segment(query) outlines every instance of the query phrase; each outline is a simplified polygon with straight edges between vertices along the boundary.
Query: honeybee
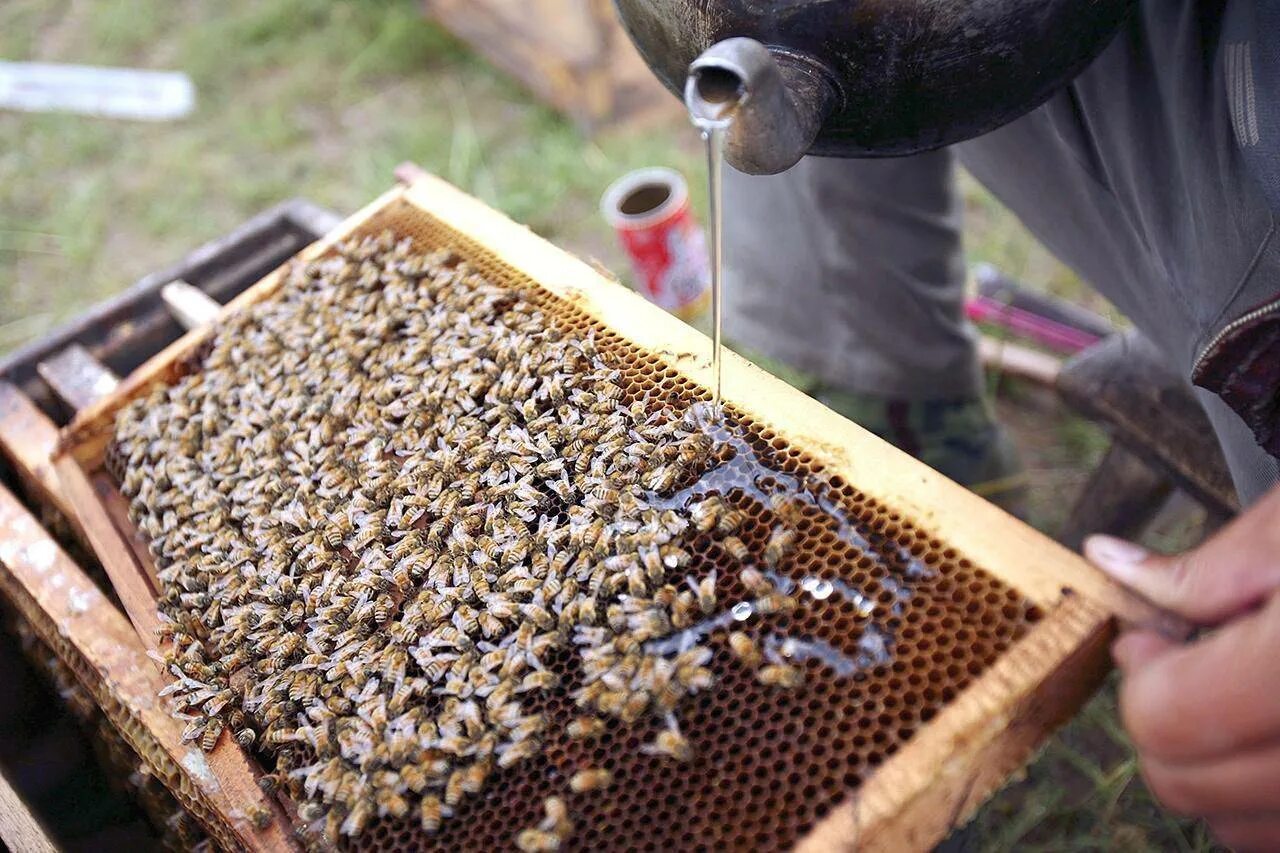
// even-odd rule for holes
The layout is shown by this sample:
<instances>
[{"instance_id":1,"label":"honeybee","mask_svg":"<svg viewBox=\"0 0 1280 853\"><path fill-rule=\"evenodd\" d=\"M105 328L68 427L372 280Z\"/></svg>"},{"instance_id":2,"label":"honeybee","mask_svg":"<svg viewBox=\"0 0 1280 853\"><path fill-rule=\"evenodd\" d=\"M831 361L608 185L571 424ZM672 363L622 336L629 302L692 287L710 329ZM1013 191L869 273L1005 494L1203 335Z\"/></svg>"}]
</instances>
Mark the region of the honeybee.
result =
<instances>
[{"instance_id":1,"label":"honeybee","mask_svg":"<svg viewBox=\"0 0 1280 853\"><path fill-rule=\"evenodd\" d=\"M443 801L445 805L451 808L457 806L464 794L464 783L466 779L466 768L455 768L449 776L445 786Z\"/></svg>"},{"instance_id":2,"label":"honeybee","mask_svg":"<svg viewBox=\"0 0 1280 853\"><path fill-rule=\"evenodd\" d=\"M488 759L474 761L465 768L460 785L464 793L475 794L482 790L490 771L490 763Z\"/></svg>"},{"instance_id":3,"label":"honeybee","mask_svg":"<svg viewBox=\"0 0 1280 853\"><path fill-rule=\"evenodd\" d=\"M390 815L397 818L403 818L409 811L409 802L393 789L384 787L376 790L375 797L375 802L377 806L377 814L381 816Z\"/></svg>"},{"instance_id":4,"label":"honeybee","mask_svg":"<svg viewBox=\"0 0 1280 853\"><path fill-rule=\"evenodd\" d=\"M672 465L657 466L647 473L642 481L645 487L655 492L664 493L673 488L681 473L679 469Z\"/></svg>"},{"instance_id":5,"label":"honeybee","mask_svg":"<svg viewBox=\"0 0 1280 853\"><path fill-rule=\"evenodd\" d=\"M774 585L764 574L754 567L746 566L740 570L738 576L740 581L749 592L758 596L764 596L776 592Z\"/></svg>"},{"instance_id":6,"label":"honeybee","mask_svg":"<svg viewBox=\"0 0 1280 853\"><path fill-rule=\"evenodd\" d=\"M205 752L212 752L223 729L223 723L215 718L209 722L201 736L200 741L200 747Z\"/></svg>"},{"instance_id":7,"label":"honeybee","mask_svg":"<svg viewBox=\"0 0 1280 853\"><path fill-rule=\"evenodd\" d=\"M555 621L548 611L538 604L532 602L521 605L520 609L523 615L543 630L549 630L553 629L555 625Z\"/></svg>"},{"instance_id":8,"label":"honeybee","mask_svg":"<svg viewBox=\"0 0 1280 853\"><path fill-rule=\"evenodd\" d=\"M554 832L536 828L526 828L518 833L515 840L516 847L525 853L552 853L559 850L561 845L561 837Z\"/></svg>"},{"instance_id":9,"label":"honeybee","mask_svg":"<svg viewBox=\"0 0 1280 853\"><path fill-rule=\"evenodd\" d=\"M794 530L779 527L774 529L764 551L764 560L771 568L775 568L790 555L795 546L796 534Z\"/></svg>"},{"instance_id":10,"label":"honeybee","mask_svg":"<svg viewBox=\"0 0 1280 853\"><path fill-rule=\"evenodd\" d=\"M373 618L376 624L380 625L384 624L390 619L395 607L395 602L389 595L383 594L376 599L373 609Z\"/></svg>"},{"instance_id":11,"label":"honeybee","mask_svg":"<svg viewBox=\"0 0 1280 853\"><path fill-rule=\"evenodd\" d=\"M695 584L691 584L696 595L699 608L705 614L710 614L715 610L717 602L715 591L717 576L717 571L713 568L710 573Z\"/></svg>"},{"instance_id":12,"label":"honeybee","mask_svg":"<svg viewBox=\"0 0 1280 853\"><path fill-rule=\"evenodd\" d=\"M356 800L346 818L341 825L340 832L345 835L352 836L358 835L362 831L372 813L372 807L367 799L361 798Z\"/></svg>"},{"instance_id":13,"label":"honeybee","mask_svg":"<svg viewBox=\"0 0 1280 853\"><path fill-rule=\"evenodd\" d=\"M606 726L604 721L596 717L577 717L568 724L566 731L570 738L581 739L587 739L599 737L604 733Z\"/></svg>"},{"instance_id":14,"label":"honeybee","mask_svg":"<svg viewBox=\"0 0 1280 853\"><path fill-rule=\"evenodd\" d=\"M563 839L572 831L572 825L569 818L568 809L563 799L557 796L550 796L545 798L543 803L545 816L539 827L554 832Z\"/></svg>"},{"instance_id":15,"label":"honeybee","mask_svg":"<svg viewBox=\"0 0 1280 853\"><path fill-rule=\"evenodd\" d=\"M502 750L497 762L500 768L508 768L537 754L542 747L534 738L520 741L512 742Z\"/></svg>"},{"instance_id":16,"label":"honeybee","mask_svg":"<svg viewBox=\"0 0 1280 853\"><path fill-rule=\"evenodd\" d=\"M745 520L744 514L736 508L727 506L719 515L717 519L716 526L717 531L725 535L730 534L742 526Z\"/></svg>"},{"instance_id":17,"label":"honeybee","mask_svg":"<svg viewBox=\"0 0 1280 853\"><path fill-rule=\"evenodd\" d=\"M601 790L608 787L613 781L612 773L605 769L585 769L577 772L570 778L569 785L571 790L576 793L582 793L592 791Z\"/></svg>"},{"instance_id":18,"label":"honeybee","mask_svg":"<svg viewBox=\"0 0 1280 853\"><path fill-rule=\"evenodd\" d=\"M532 690L549 690L554 688L559 680L555 673L549 670L534 670L524 677L516 692L526 692Z\"/></svg>"},{"instance_id":19,"label":"honeybee","mask_svg":"<svg viewBox=\"0 0 1280 853\"><path fill-rule=\"evenodd\" d=\"M481 631L486 638L493 638L502 634L505 628L501 620L493 614L487 611L481 611L478 615L478 622Z\"/></svg>"},{"instance_id":20,"label":"honeybee","mask_svg":"<svg viewBox=\"0 0 1280 853\"><path fill-rule=\"evenodd\" d=\"M758 646L750 636L743 632L736 631L729 634L728 639L729 648L736 658L749 668L756 668L762 663L762 653Z\"/></svg>"},{"instance_id":21,"label":"honeybee","mask_svg":"<svg viewBox=\"0 0 1280 853\"><path fill-rule=\"evenodd\" d=\"M626 583L629 594L633 596L644 596L648 591L650 579L642 565L638 563L633 563L625 572Z\"/></svg>"},{"instance_id":22,"label":"honeybee","mask_svg":"<svg viewBox=\"0 0 1280 853\"><path fill-rule=\"evenodd\" d=\"M798 603L795 598L777 592L773 592L762 596L755 600L754 605L756 612L765 615L778 613L789 614L797 609Z\"/></svg>"},{"instance_id":23,"label":"honeybee","mask_svg":"<svg viewBox=\"0 0 1280 853\"><path fill-rule=\"evenodd\" d=\"M420 822L423 830L429 834L434 834L438 832L443 818L447 810L439 797L433 794L427 794L422 799L420 805Z\"/></svg>"},{"instance_id":24,"label":"honeybee","mask_svg":"<svg viewBox=\"0 0 1280 853\"><path fill-rule=\"evenodd\" d=\"M641 747L642 751L651 754L665 755L681 762L689 762L692 758L692 749L687 740L677 728L671 727L663 730L657 734L654 741Z\"/></svg>"},{"instance_id":25,"label":"honeybee","mask_svg":"<svg viewBox=\"0 0 1280 853\"><path fill-rule=\"evenodd\" d=\"M744 562L750 558L750 551L744 542L736 536L730 535L721 540L721 545L728 554L736 560L740 562Z\"/></svg>"},{"instance_id":26,"label":"honeybee","mask_svg":"<svg viewBox=\"0 0 1280 853\"><path fill-rule=\"evenodd\" d=\"M697 619L700 612L694 594L688 590L683 590L676 594L671 606L670 620L673 628L680 630L690 627Z\"/></svg>"},{"instance_id":27,"label":"honeybee","mask_svg":"<svg viewBox=\"0 0 1280 853\"><path fill-rule=\"evenodd\" d=\"M664 565L670 569L681 568L687 565L691 560L689 553L680 547L673 544L662 545L660 549Z\"/></svg>"},{"instance_id":28,"label":"honeybee","mask_svg":"<svg viewBox=\"0 0 1280 853\"><path fill-rule=\"evenodd\" d=\"M804 680L803 672L797 668L787 664L769 664L760 668L756 674L757 680L764 685L790 689L800 686Z\"/></svg>"}]
</instances>

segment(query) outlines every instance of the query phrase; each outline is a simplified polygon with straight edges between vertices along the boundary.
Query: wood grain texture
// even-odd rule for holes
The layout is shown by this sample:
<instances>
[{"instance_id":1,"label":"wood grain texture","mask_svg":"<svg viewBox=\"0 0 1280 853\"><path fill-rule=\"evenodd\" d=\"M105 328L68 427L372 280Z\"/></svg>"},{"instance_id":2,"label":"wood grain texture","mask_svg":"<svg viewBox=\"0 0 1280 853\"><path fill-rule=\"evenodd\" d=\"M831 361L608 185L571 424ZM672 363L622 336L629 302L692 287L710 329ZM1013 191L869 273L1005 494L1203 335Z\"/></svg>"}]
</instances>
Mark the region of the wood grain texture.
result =
<instances>
[{"instance_id":1,"label":"wood grain texture","mask_svg":"<svg viewBox=\"0 0 1280 853\"><path fill-rule=\"evenodd\" d=\"M524 84L536 96L589 131L608 126L623 126L632 130L665 117L678 117L684 112L677 99L664 88L644 62L621 27L610 0L424 0L425 11L486 58Z\"/></svg>"},{"instance_id":2,"label":"wood grain texture","mask_svg":"<svg viewBox=\"0 0 1280 853\"><path fill-rule=\"evenodd\" d=\"M57 427L26 395L13 384L0 380L0 453L14 469L23 487L40 503L51 507L67 518L80 533L78 522L72 507L65 499L51 460L58 443L59 435Z\"/></svg>"},{"instance_id":3,"label":"wood grain texture","mask_svg":"<svg viewBox=\"0 0 1280 853\"><path fill-rule=\"evenodd\" d=\"M257 775L235 743L226 735L212 753L205 755L194 745L181 743L181 724L168 713L158 695L167 681L156 662L149 658L140 636L11 493L0 486L0 590L69 667L133 748L151 762L160 761L161 779L188 804L195 801L200 818L212 831L246 849L269 851L296 850L280 807L266 799L256 782ZM277 817L263 829L257 829L247 817L259 808Z\"/></svg>"},{"instance_id":4,"label":"wood grain texture","mask_svg":"<svg viewBox=\"0 0 1280 853\"><path fill-rule=\"evenodd\" d=\"M74 412L111 393L118 384L119 378L80 344L72 344L51 357L37 364L37 371L57 397L70 411Z\"/></svg>"},{"instance_id":5,"label":"wood grain texture","mask_svg":"<svg viewBox=\"0 0 1280 853\"><path fill-rule=\"evenodd\" d=\"M145 648L151 650L157 650L160 622L155 602L156 588L152 579L139 562L99 498L87 474L73 458L64 456L54 462L63 494L73 508L88 543L101 562L119 599Z\"/></svg>"},{"instance_id":6,"label":"wood grain texture","mask_svg":"<svg viewBox=\"0 0 1280 853\"><path fill-rule=\"evenodd\" d=\"M8 850L18 853L56 853L57 849L44 830L39 821L32 813L14 789L6 776L0 771L0 840Z\"/></svg>"}]
</instances>

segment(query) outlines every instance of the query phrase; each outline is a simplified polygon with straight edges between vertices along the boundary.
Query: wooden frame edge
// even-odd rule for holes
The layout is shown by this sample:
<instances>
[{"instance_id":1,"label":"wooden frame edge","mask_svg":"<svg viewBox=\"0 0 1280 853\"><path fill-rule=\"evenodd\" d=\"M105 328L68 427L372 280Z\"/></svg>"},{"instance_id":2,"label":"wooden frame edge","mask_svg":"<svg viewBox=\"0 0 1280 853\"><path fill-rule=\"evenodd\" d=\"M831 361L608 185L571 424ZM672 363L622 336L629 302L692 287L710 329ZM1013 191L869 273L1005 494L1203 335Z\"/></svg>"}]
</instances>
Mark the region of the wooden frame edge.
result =
<instances>
[{"instance_id":1,"label":"wooden frame edge","mask_svg":"<svg viewBox=\"0 0 1280 853\"><path fill-rule=\"evenodd\" d=\"M297 850L287 830L288 822L280 806L266 799L238 747L229 737L207 756L197 746L181 744L179 722L168 713L158 695L164 684L162 673L133 628L7 488L0 488L0 588L79 679L134 749L145 756L147 747L159 748L167 759L163 780L203 806L203 820L218 819L217 830L246 849L269 851ZM260 829L252 823L248 812L258 809L276 817ZM85 665L96 672L96 683L87 683L78 673ZM126 719L116 719L109 710L113 704ZM69 648L79 660L65 660Z\"/></svg>"},{"instance_id":2,"label":"wooden frame edge","mask_svg":"<svg viewBox=\"0 0 1280 853\"><path fill-rule=\"evenodd\" d=\"M1114 633L1114 620L1097 605L1078 596L1069 596L907 742L904 748L863 783L856 796L836 807L796 846L799 853L831 853L835 851L895 851L928 849L970 818L982 803L1018 768L1024 765L1046 736L1062 724L1092 695L1110 669L1108 645Z\"/></svg>"}]
</instances>

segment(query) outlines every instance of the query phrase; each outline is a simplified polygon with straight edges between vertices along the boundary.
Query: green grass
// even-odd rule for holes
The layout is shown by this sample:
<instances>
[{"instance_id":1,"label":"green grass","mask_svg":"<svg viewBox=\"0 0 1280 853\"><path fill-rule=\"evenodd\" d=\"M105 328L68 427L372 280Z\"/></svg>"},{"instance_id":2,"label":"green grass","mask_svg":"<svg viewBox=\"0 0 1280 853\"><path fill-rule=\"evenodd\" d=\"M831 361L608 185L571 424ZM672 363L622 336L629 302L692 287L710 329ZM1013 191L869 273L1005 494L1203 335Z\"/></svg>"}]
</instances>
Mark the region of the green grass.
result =
<instances>
[{"instance_id":1,"label":"green grass","mask_svg":"<svg viewBox=\"0 0 1280 853\"><path fill-rule=\"evenodd\" d=\"M640 133L589 140L421 16L413 0L218 0L4 0L0 5L0 57L183 70L194 77L199 107L188 120L152 125L61 115L0 114L0 351L25 342L272 204L298 194L342 212L350 212L392 184L391 169L403 159L416 161L563 245L625 273L625 262L595 208L606 183L633 167L669 164L692 178L695 207L704 211L700 155L689 127L681 120ZM1206 849L1200 830L1172 821L1147 799L1115 721L1114 701L1105 695L1048 748L1024 781L1010 788L979 815L970 838L981 850ZM1001 414L1012 425L1032 470L1041 521L1050 526L1105 445L1102 435L1009 383L1001 383ZM1034 286L1101 310L1107 307L1036 243L998 203L966 177L968 253Z\"/></svg>"},{"instance_id":2,"label":"green grass","mask_svg":"<svg viewBox=\"0 0 1280 853\"><path fill-rule=\"evenodd\" d=\"M994 796L964 832L964 849L989 853L1008 851L1181 851L1185 853L1204 853L1218 849L1201 824L1171 816L1154 801L1142 781L1128 740L1117 720L1114 678L1059 735L1050 741L1021 777Z\"/></svg>"},{"instance_id":3,"label":"green grass","mask_svg":"<svg viewBox=\"0 0 1280 853\"><path fill-rule=\"evenodd\" d=\"M156 125L98 120L79 116L0 113L0 351L23 343L274 202L298 195L348 213L389 186L394 165L412 158L549 237L620 269L623 262L595 208L606 183L631 168L662 163L692 174L700 161L685 128L590 141L424 19L410 0L231 2L212 4L166 0L97 0L88 4L9 0L0 6L0 43L5 58L126 65L184 70L198 86L198 110L185 121Z\"/></svg>"}]
</instances>

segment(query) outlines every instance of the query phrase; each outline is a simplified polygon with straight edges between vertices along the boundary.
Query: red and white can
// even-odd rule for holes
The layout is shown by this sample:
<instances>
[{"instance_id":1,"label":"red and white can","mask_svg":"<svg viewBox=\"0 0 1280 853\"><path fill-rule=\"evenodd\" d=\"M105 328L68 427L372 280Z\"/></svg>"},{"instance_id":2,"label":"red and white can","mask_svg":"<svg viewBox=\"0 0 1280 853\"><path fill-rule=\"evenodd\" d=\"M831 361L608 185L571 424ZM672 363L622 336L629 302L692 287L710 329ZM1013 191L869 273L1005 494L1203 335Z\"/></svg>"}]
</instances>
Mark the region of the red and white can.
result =
<instances>
[{"instance_id":1,"label":"red and white can","mask_svg":"<svg viewBox=\"0 0 1280 853\"><path fill-rule=\"evenodd\" d=\"M647 168L634 171L615 181L606 191L601 202L602 213L616 231L632 262L638 290L651 301L689 323L705 315L710 296L710 271L704 233L692 215L687 184L678 172L665 168Z\"/></svg>"}]
</instances>

